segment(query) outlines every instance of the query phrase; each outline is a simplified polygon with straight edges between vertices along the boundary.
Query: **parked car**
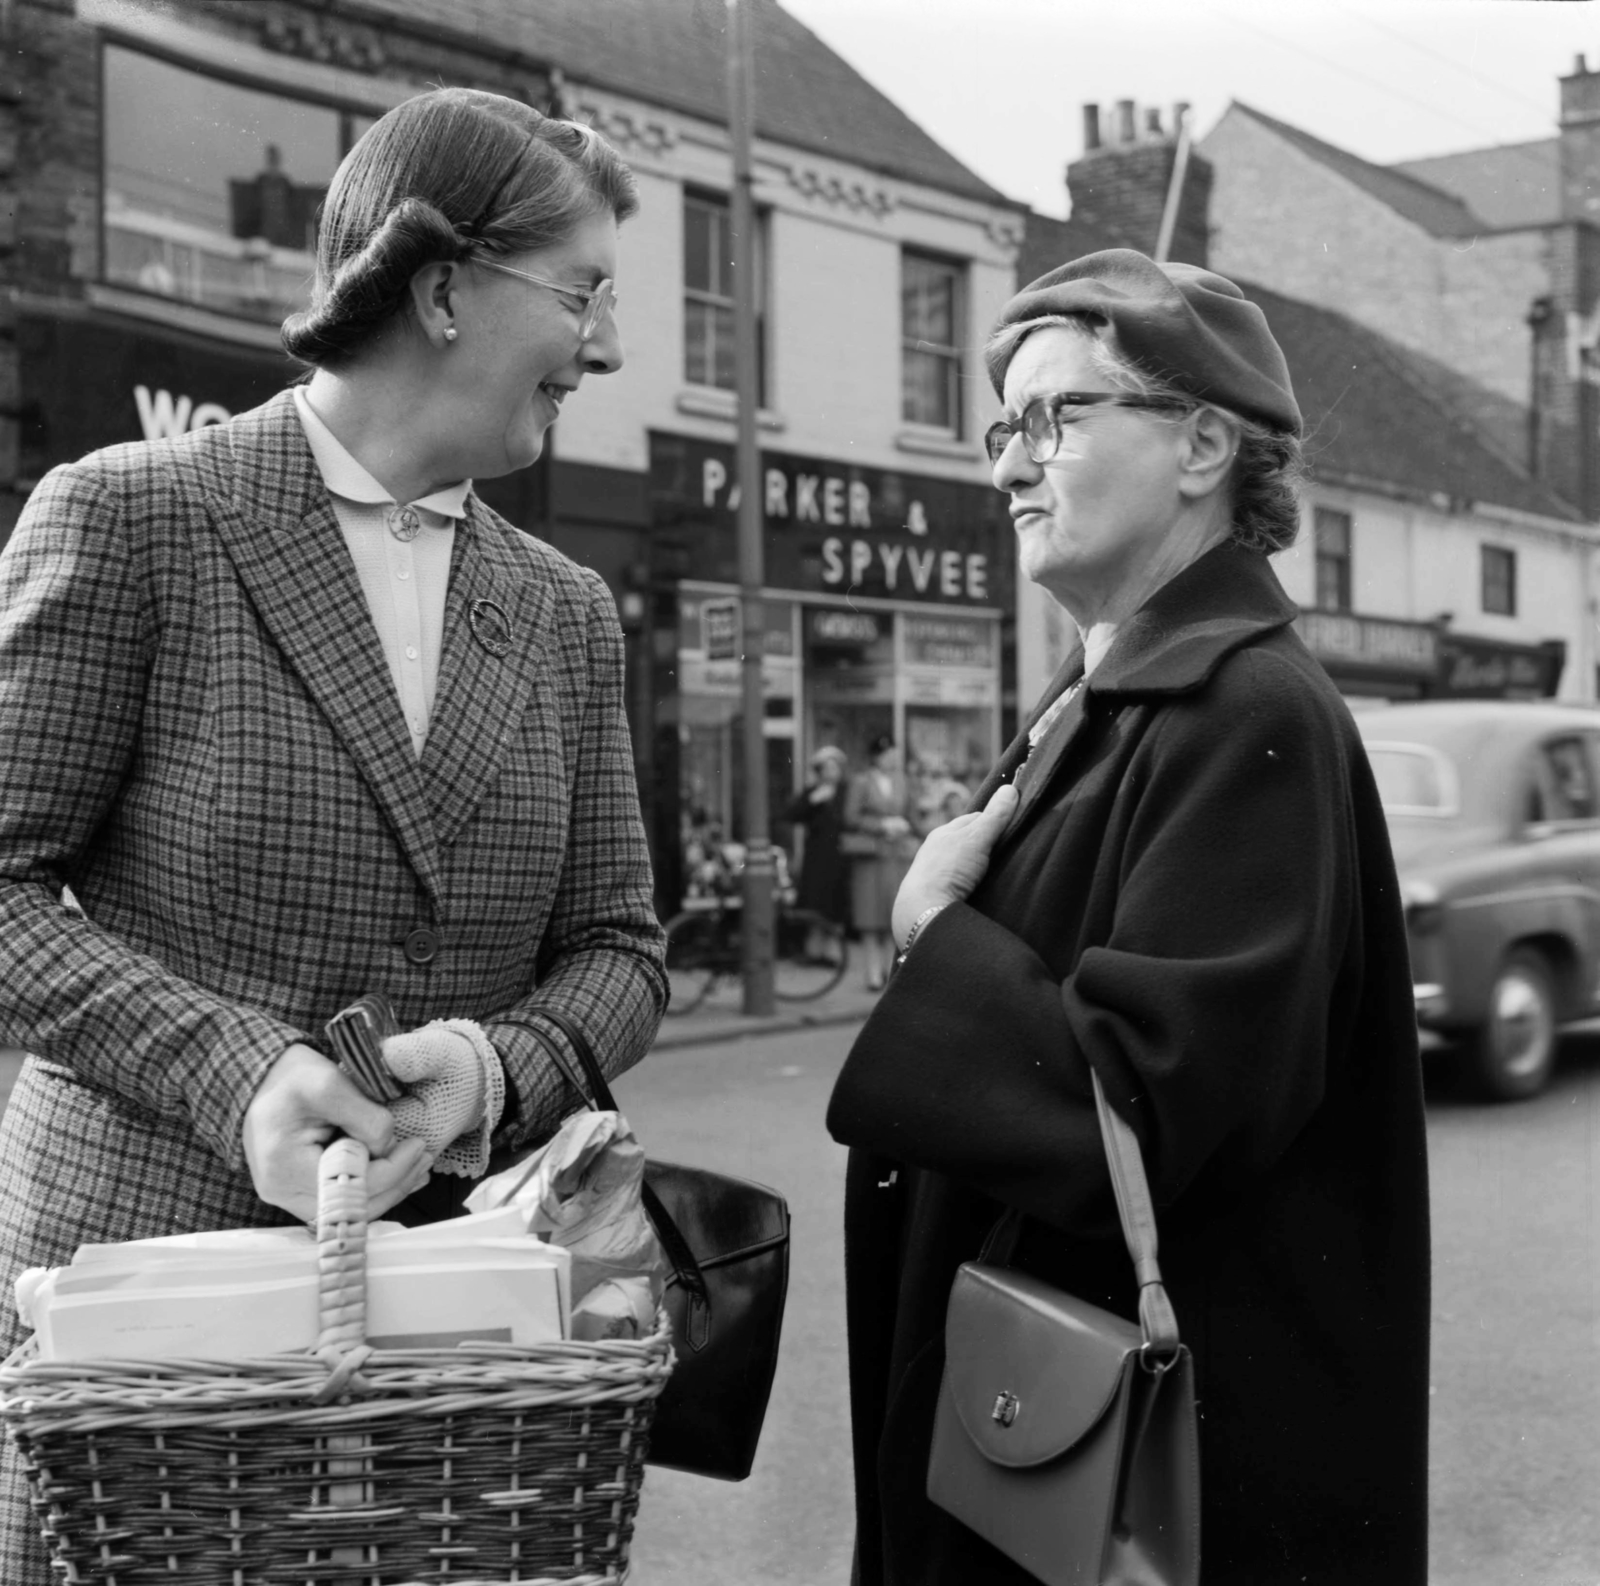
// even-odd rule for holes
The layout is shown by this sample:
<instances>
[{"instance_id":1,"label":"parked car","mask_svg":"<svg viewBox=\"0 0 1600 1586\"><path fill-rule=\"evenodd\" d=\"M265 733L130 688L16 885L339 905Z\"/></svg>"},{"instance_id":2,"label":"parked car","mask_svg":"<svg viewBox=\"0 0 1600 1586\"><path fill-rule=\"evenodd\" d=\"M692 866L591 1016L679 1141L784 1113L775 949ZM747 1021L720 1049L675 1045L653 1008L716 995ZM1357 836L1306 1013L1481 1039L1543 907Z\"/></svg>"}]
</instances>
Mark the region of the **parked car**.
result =
<instances>
[{"instance_id":1,"label":"parked car","mask_svg":"<svg viewBox=\"0 0 1600 1586\"><path fill-rule=\"evenodd\" d=\"M1396 705L1357 716L1386 812L1406 911L1418 1025L1463 1044L1481 1090L1495 1099L1516 1099L1536 1095L1551 1077L1559 1025L1600 1013L1600 713L1585 708L1508 701L1444 701Z\"/></svg>"}]
</instances>

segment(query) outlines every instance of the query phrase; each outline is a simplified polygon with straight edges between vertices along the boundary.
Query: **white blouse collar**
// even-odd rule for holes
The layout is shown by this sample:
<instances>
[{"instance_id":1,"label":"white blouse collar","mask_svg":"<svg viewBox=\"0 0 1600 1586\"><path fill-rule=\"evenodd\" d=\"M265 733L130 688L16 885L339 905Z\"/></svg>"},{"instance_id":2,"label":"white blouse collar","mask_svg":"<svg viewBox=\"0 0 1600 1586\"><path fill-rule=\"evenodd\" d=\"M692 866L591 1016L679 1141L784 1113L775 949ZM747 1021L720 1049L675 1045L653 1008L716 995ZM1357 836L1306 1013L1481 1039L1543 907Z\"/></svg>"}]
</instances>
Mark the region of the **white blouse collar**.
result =
<instances>
[{"instance_id":1,"label":"white blouse collar","mask_svg":"<svg viewBox=\"0 0 1600 1586\"><path fill-rule=\"evenodd\" d=\"M313 408L303 384L292 387L297 412L319 471L330 492L346 500L364 504L397 505L391 495L347 450ZM465 500L473 482L468 479L436 491L409 504L448 518L459 519L466 516Z\"/></svg>"}]
</instances>

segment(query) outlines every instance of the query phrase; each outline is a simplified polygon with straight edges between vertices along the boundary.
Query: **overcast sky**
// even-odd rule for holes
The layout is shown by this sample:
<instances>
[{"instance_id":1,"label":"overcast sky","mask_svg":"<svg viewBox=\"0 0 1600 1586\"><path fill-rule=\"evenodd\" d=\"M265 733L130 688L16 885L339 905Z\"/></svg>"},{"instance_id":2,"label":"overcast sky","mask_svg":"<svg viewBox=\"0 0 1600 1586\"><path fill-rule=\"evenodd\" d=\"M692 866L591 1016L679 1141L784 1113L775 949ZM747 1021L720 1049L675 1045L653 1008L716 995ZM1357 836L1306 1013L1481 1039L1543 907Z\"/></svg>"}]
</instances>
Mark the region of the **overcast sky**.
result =
<instances>
[{"instance_id":1,"label":"overcast sky","mask_svg":"<svg viewBox=\"0 0 1600 1586\"><path fill-rule=\"evenodd\" d=\"M1600 70L1600 12L1593 0L782 0L783 4L963 162L1005 193L1050 214L1065 214L1064 165L1082 152L1082 104L1097 101L1105 112L1121 98L1164 107L1188 100L1197 134L1204 135L1234 98L1378 163L1555 135L1559 78L1581 52Z\"/></svg>"}]
</instances>

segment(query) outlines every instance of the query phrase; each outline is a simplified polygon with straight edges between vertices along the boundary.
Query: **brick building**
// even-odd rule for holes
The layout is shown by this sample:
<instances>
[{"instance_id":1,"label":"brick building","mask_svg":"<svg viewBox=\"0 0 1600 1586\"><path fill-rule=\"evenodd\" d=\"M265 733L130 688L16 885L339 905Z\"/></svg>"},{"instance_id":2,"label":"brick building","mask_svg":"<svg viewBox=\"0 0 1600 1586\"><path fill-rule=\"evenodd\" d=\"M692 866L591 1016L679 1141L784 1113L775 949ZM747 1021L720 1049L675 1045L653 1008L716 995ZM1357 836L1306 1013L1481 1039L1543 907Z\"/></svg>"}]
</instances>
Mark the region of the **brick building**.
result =
<instances>
[{"instance_id":1,"label":"brick building","mask_svg":"<svg viewBox=\"0 0 1600 1586\"><path fill-rule=\"evenodd\" d=\"M100 445L210 424L261 401L299 374L280 351L276 327L307 287L317 204L340 158L378 114L434 83L477 85L593 122L637 172L642 210L623 230L619 292L627 368L571 403L537 467L480 489L509 518L603 572L624 618L635 752L665 905L675 902L680 833L692 815L737 828L738 668L727 619L736 579L728 202L732 173L724 106L724 5L713 0L18 0L0 7L0 266L7 289L0 333L0 539L45 469ZM870 736L887 730L932 767L969 778L995 754L1013 702L1014 558L1003 501L990 488L979 437L987 403L972 349L1012 288L1021 210L965 169L775 2L754 5L762 354L761 426L769 590L766 729L775 801L784 799L818 743L841 742L858 764Z\"/></svg>"},{"instance_id":2,"label":"brick building","mask_svg":"<svg viewBox=\"0 0 1600 1586\"><path fill-rule=\"evenodd\" d=\"M1600 532L1531 460L1525 445L1531 415L1524 397L1489 386L1424 348L1415 323L1403 338L1390 323L1403 305L1423 327L1444 323L1436 299L1442 278L1423 249L1467 223L1464 202L1407 174L1381 173L1314 141L1235 105L1190 156L1171 256L1230 274L1262 306L1286 355L1306 422L1308 477L1301 539L1274 562L1286 590L1302 607L1301 634L1350 698L1361 700L1500 694L1595 700L1597 655L1591 598ZM1018 278L1024 282L1065 260L1107 245L1153 250L1176 152L1174 135L1124 103L1112 139L1101 140L1098 115L1086 114L1084 155L1067 170L1073 213L1065 223L1030 214ZM1070 623L1025 583L1019 595L1019 687L1024 696L1041 686L1070 638ZM1371 221L1371 251L1361 268L1393 270L1387 299L1365 315L1343 269L1320 262L1324 240L1364 219ZM1237 236L1245 189L1255 212L1276 216ZM1528 329L1519 319L1526 377ZM1384 250L1398 236L1415 248ZM1219 245L1235 226L1230 255Z\"/></svg>"}]
</instances>

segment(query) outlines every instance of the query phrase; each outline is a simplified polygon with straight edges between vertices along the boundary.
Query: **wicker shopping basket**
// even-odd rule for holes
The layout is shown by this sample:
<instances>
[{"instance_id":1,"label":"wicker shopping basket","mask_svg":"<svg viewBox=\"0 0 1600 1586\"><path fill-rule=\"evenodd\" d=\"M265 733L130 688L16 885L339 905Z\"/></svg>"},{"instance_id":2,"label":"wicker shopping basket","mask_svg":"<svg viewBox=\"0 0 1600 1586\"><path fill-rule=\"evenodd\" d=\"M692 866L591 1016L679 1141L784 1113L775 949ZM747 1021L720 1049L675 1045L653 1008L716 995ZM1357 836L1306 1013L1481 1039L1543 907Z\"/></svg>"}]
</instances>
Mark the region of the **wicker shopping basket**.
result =
<instances>
[{"instance_id":1,"label":"wicker shopping basket","mask_svg":"<svg viewBox=\"0 0 1600 1586\"><path fill-rule=\"evenodd\" d=\"M354 1142L340 1139L324 1154L320 1194L321 1336L319 1352L234 1361L40 1361L29 1344L0 1366L0 1415L24 1456L36 1510L60 1582L120 1586L183 1582L185 1586L541 1586L609 1586L625 1580L654 1403L672 1368L670 1333L664 1312L649 1339L521 1347L479 1343L448 1350L374 1351L365 1344L366 1152Z\"/></svg>"}]
</instances>

